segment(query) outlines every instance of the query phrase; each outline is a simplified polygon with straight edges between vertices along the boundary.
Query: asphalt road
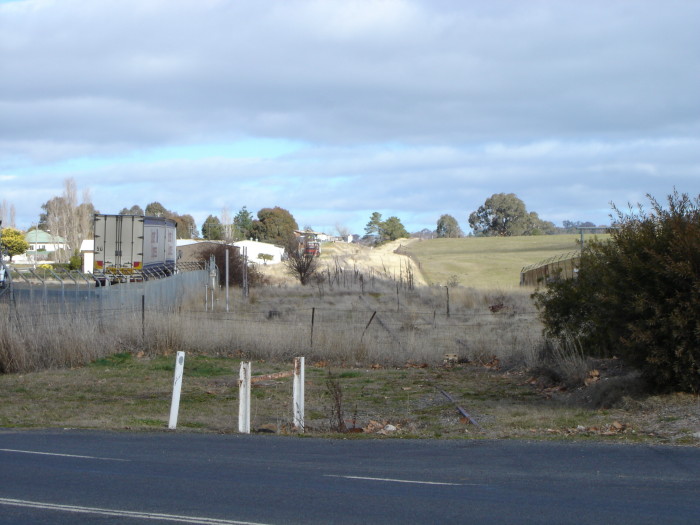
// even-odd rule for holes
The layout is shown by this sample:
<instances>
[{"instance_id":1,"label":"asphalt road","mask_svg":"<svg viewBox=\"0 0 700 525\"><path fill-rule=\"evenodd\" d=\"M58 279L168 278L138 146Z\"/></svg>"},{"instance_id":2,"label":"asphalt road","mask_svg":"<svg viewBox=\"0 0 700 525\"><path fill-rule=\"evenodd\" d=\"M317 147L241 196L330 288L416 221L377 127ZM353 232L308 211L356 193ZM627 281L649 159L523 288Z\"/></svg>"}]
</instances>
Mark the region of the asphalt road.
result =
<instances>
[{"instance_id":1,"label":"asphalt road","mask_svg":"<svg viewBox=\"0 0 700 525\"><path fill-rule=\"evenodd\" d=\"M226 524L237 523L548 523L681 524L700 523L700 448L507 441L330 440L292 437L164 433L123 433L62 430L40 431L0 430L0 524L147 523L153 522Z\"/></svg>"}]
</instances>

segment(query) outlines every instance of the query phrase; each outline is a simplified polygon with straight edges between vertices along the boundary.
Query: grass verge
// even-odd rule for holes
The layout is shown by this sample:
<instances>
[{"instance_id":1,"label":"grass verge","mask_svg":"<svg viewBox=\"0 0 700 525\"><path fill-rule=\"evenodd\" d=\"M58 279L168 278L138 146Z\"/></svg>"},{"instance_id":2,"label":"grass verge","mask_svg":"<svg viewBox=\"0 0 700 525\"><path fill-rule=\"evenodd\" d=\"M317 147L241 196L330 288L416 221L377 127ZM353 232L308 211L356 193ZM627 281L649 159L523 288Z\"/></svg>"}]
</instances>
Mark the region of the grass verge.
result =
<instances>
[{"instance_id":1,"label":"grass verge","mask_svg":"<svg viewBox=\"0 0 700 525\"><path fill-rule=\"evenodd\" d=\"M593 409L573 399L581 399L580 389L575 397L554 388L540 388L526 374L473 364L442 366L409 365L383 368L330 368L323 361L306 367L306 435L333 435L340 416L348 430L343 437L484 438L572 439L700 445L700 440L693 435L700 431L700 401L697 396L679 395L624 399L620 407L612 409ZM28 428L51 427L126 430L167 429L175 355L151 357L123 353L98 360L85 367L0 376L0 427ZM179 431L232 433L237 431L239 358L187 355L178 424ZM291 433L291 379L265 381L252 388L252 428L264 432ZM253 376L286 370L291 364L253 361ZM444 389L480 426L471 425L437 389ZM339 407L328 387L329 373L343 394Z\"/></svg>"}]
</instances>

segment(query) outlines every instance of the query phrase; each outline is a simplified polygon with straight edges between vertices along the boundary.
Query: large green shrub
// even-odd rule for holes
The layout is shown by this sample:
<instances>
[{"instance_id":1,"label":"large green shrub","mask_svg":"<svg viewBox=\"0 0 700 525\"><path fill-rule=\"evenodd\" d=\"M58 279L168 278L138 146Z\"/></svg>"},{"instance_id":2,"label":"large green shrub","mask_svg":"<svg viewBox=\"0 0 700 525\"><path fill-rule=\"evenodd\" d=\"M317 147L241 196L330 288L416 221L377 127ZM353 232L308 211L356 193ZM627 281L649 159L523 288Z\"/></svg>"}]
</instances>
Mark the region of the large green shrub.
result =
<instances>
[{"instance_id":1,"label":"large green shrub","mask_svg":"<svg viewBox=\"0 0 700 525\"><path fill-rule=\"evenodd\" d=\"M70 270L80 270L82 269L83 261L81 255L77 254L75 254L71 256L69 261L69 265L68 265Z\"/></svg>"},{"instance_id":2,"label":"large green shrub","mask_svg":"<svg viewBox=\"0 0 700 525\"><path fill-rule=\"evenodd\" d=\"M610 242L592 242L583 250L577 279L549 283L545 289L534 296L548 335L560 338L575 337L579 339L585 352L592 355L617 356L641 370L652 385L659 389L677 389L700 393L700 196L694 199L675 192L668 197L667 209L649 195L651 209L648 213L642 209L624 214L615 207L616 219Z\"/></svg>"}]
</instances>

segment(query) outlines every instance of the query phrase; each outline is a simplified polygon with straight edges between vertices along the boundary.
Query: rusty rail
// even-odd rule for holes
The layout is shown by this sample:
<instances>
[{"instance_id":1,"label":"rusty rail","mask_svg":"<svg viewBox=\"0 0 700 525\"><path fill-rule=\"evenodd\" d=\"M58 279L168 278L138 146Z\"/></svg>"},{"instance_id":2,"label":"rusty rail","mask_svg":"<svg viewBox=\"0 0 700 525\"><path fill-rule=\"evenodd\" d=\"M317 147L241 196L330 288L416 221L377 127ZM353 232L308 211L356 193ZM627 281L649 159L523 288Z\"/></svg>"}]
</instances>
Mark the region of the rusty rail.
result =
<instances>
[{"instance_id":1,"label":"rusty rail","mask_svg":"<svg viewBox=\"0 0 700 525\"><path fill-rule=\"evenodd\" d=\"M452 396L445 391L440 388L436 387L438 391L446 397L450 401L455 405L459 413L464 417L472 424L481 430L484 430L472 417L469 413L467 413L465 409L458 405Z\"/></svg>"},{"instance_id":2,"label":"rusty rail","mask_svg":"<svg viewBox=\"0 0 700 525\"><path fill-rule=\"evenodd\" d=\"M293 376L295 370L287 370L289 371L284 371L257 376L251 377L251 382L252 384L263 381L284 378Z\"/></svg>"}]
</instances>

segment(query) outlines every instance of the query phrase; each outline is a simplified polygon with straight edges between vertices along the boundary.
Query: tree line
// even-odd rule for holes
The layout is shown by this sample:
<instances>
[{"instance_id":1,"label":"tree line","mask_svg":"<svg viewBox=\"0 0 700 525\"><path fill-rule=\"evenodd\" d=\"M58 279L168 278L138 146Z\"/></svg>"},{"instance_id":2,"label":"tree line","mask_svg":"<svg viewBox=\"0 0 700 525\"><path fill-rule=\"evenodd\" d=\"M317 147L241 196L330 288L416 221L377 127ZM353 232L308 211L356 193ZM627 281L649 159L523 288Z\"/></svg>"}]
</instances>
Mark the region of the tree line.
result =
<instances>
[{"instance_id":1,"label":"tree line","mask_svg":"<svg viewBox=\"0 0 700 525\"><path fill-rule=\"evenodd\" d=\"M74 178L65 179L62 193L43 203L37 224L30 227L27 231L37 229L48 233L57 239L64 239L70 250L59 250L55 255L58 262L66 262L77 255L83 240L92 237L93 215L100 212L92 204L89 190L82 191L82 199L78 200L78 189ZM298 228L297 222L289 211L280 207L262 208L255 217L244 205L232 219L226 208L222 211L221 218L210 215L202 224L202 238L209 240L221 240L229 242L246 239L254 239L265 242L284 245ZM139 215L164 217L177 221L177 238L199 238L200 234L195 219L189 214L180 214L167 208L159 202L155 201L148 204L143 208L137 204L122 208L118 214L125 215ZM28 246L21 231L14 228L15 207L3 200L0 206L0 218L4 239L0 240L3 253L10 256L19 255L27 250Z\"/></svg>"},{"instance_id":2,"label":"tree line","mask_svg":"<svg viewBox=\"0 0 700 525\"><path fill-rule=\"evenodd\" d=\"M537 213L528 211L523 201L512 193L499 193L491 196L477 209L468 216L468 222L474 236L506 236L575 233L581 228L592 228L596 226L591 222L565 221L561 228L548 221L540 219ZM254 215L244 206L232 217L227 208L222 209L220 217L210 214L201 225L201 237L208 240L219 240L227 242L250 239L281 245L286 245L299 225L290 211L278 206L262 208ZM34 227L65 239L75 256L82 241L92 235L92 216L98 212L92 204L89 190L84 190L79 202L77 186L74 179L65 179L62 194L54 197L42 204L38 224ZM426 229L410 235L397 215L384 219L381 213L374 211L365 227L363 237L355 236L357 240L372 245L412 236L447 238L457 238L465 236L456 218L449 214L440 215L434 231ZM142 208L138 204L122 208L119 213L125 215L140 215L164 217L177 221L177 238L199 238L200 234L195 219L189 214L180 214L167 208L155 200ZM0 209L0 218L6 226L14 226L14 207L3 200ZM70 257L71 253L58 253L57 257L61 263ZM346 227L337 226L338 232L345 236L349 233ZM20 246L14 243L15 252Z\"/></svg>"},{"instance_id":3,"label":"tree line","mask_svg":"<svg viewBox=\"0 0 700 525\"><path fill-rule=\"evenodd\" d=\"M513 193L497 193L486 199L483 205L469 215L468 222L474 236L508 236L547 235L569 233L578 233L581 228L596 228L605 229L605 226L596 226L593 222L571 221L567 220L563 221L563 227L557 227L554 223L541 219L536 212L529 212L524 202ZM451 238L465 236L457 221L452 215L445 214L438 218L435 236L439 238Z\"/></svg>"},{"instance_id":4,"label":"tree line","mask_svg":"<svg viewBox=\"0 0 700 525\"><path fill-rule=\"evenodd\" d=\"M227 209L222 210L222 218L210 215L205 220L202 226L202 237L209 240L222 240L230 242L238 240L251 239L284 245L299 227L297 221L289 211L278 206L272 208L266 207L258 211L256 217L244 205L230 221Z\"/></svg>"}]
</instances>

